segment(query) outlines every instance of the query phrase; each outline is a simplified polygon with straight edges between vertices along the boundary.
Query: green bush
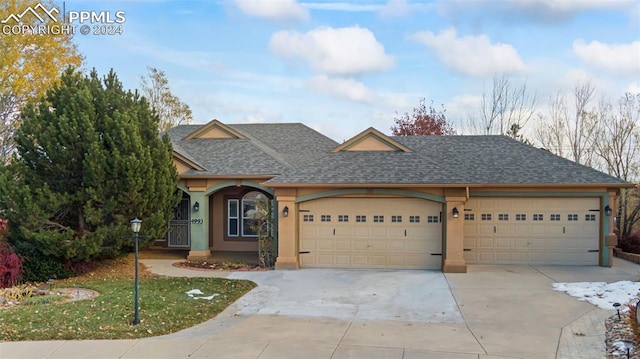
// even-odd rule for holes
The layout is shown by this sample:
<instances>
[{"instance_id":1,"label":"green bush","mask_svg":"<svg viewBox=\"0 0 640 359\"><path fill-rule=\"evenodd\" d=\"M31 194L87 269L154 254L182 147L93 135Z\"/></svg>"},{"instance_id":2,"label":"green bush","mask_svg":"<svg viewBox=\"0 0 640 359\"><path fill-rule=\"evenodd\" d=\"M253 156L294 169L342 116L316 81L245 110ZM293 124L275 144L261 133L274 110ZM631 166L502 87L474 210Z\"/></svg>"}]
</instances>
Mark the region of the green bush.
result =
<instances>
[{"instance_id":1,"label":"green bush","mask_svg":"<svg viewBox=\"0 0 640 359\"><path fill-rule=\"evenodd\" d=\"M38 248L31 244L26 242L20 242L15 244L15 251L24 259L23 264L23 273L22 280L28 282L44 282L51 278L61 279L70 277L73 273L69 270L65 269L63 259L45 255Z\"/></svg>"}]
</instances>

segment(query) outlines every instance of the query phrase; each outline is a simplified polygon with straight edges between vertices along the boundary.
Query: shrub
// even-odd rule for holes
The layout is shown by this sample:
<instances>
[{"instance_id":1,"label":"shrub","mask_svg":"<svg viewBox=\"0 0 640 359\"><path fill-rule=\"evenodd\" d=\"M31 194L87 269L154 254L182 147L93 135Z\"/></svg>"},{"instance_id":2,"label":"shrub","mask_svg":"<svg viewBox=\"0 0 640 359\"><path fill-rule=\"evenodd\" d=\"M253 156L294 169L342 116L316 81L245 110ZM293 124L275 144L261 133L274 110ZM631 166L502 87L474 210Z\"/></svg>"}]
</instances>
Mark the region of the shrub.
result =
<instances>
[{"instance_id":1,"label":"shrub","mask_svg":"<svg viewBox=\"0 0 640 359\"><path fill-rule=\"evenodd\" d=\"M23 262L21 257L15 253L14 248L7 241L0 239L0 288L12 287L17 284L22 280L23 270Z\"/></svg>"},{"instance_id":2,"label":"shrub","mask_svg":"<svg viewBox=\"0 0 640 359\"><path fill-rule=\"evenodd\" d=\"M633 233L623 238L619 242L618 247L625 252L631 253L640 254L640 235L636 233Z\"/></svg>"},{"instance_id":3,"label":"shrub","mask_svg":"<svg viewBox=\"0 0 640 359\"><path fill-rule=\"evenodd\" d=\"M20 242L16 244L15 251L24 259L23 264L23 280L31 282L44 282L51 278L60 279L70 277L73 273L65 267L62 259L46 255L39 250L36 246L26 242Z\"/></svg>"}]
</instances>

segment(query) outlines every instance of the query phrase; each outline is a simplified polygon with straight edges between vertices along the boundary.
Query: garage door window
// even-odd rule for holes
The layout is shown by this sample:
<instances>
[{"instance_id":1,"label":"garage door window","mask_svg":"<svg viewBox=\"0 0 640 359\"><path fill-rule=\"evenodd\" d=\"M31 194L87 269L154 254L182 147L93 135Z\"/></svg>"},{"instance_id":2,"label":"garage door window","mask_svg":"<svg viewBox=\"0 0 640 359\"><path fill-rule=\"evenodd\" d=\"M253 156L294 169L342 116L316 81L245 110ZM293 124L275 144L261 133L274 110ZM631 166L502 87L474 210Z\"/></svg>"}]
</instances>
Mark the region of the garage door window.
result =
<instances>
[{"instance_id":1,"label":"garage door window","mask_svg":"<svg viewBox=\"0 0 640 359\"><path fill-rule=\"evenodd\" d=\"M409 218L409 222L412 223L420 223L420 216L410 216Z\"/></svg>"},{"instance_id":2,"label":"garage door window","mask_svg":"<svg viewBox=\"0 0 640 359\"><path fill-rule=\"evenodd\" d=\"M551 214L550 216L550 220L553 221L560 221L561 219L560 214Z\"/></svg>"},{"instance_id":3,"label":"garage door window","mask_svg":"<svg viewBox=\"0 0 640 359\"><path fill-rule=\"evenodd\" d=\"M533 214L533 220L536 221L543 221L544 217L543 214Z\"/></svg>"},{"instance_id":4,"label":"garage door window","mask_svg":"<svg viewBox=\"0 0 640 359\"><path fill-rule=\"evenodd\" d=\"M464 215L464 219L467 220L475 220L475 214L471 213L467 213Z\"/></svg>"},{"instance_id":5,"label":"garage door window","mask_svg":"<svg viewBox=\"0 0 640 359\"><path fill-rule=\"evenodd\" d=\"M303 215L303 221L306 222L313 222L314 220L314 215L310 215L307 214Z\"/></svg>"},{"instance_id":6,"label":"garage door window","mask_svg":"<svg viewBox=\"0 0 640 359\"><path fill-rule=\"evenodd\" d=\"M516 214L516 221L526 221L526 214Z\"/></svg>"},{"instance_id":7,"label":"garage door window","mask_svg":"<svg viewBox=\"0 0 640 359\"><path fill-rule=\"evenodd\" d=\"M402 223L402 216L397 215L393 215L391 218L392 223Z\"/></svg>"},{"instance_id":8,"label":"garage door window","mask_svg":"<svg viewBox=\"0 0 640 359\"><path fill-rule=\"evenodd\" d=\"M338 222L349 222L349 216L347 215L338 215Z\"/></svg>"},{"instance_id":9,"label":"garage door window","mask_svg":"<svg viewBox=\"0 0 640 359\"><path fill-rule=\"evenodd\" d=\"M491 221L492 219L492 214L488 214L484 213L486 214L481 214L481 220L484 221Z\"/></svg>"},{"instance_id":10,"label":"garage door window","mask_svg":"<svg viewBox=\"0 0 640 359\"><path fill-rule=\"evenodd\" d=\"M498 220L501 221L508 221L509 219L509 214L499 214L498 216Z\"/></svg>"},{"instance_id":11,"label":"garage door window","mask_svg":"<svg viewBox=\"0 0 640 359\"><path fill-rule=\"evenodd\" d=\"M586 214L585 217L585 221L595 221L596 219L596 215L594 214Z\"/></svg>"},{"instance_id":12,"label":"garage door window","mask_svg":"<svg viewBox=\"0 0 640 359\"><path fill-rule=\"evenodd\" d=\"M439 223L439 216L428 216L427 219L427 223Z\"/></svg>"},{"instance_id":13,"label":"garage door window","mask_svg":"<svg viewBox=\"0 0 640 359\"><path fill-rule=\"evenodd\" d=\"M366 215L356 215L356 222L359 223L366 223Z\"/></svg>"},{"instance_id":14,"label":"garage door window","mask_svg":"<svg viewBox=\"0 0 640 359\"><path fill-rule=\"evenodd\" d=\"M384 221L384 216L382 215L374 215L373 218L373 222L376 223L383 223Z\"/></svg>"},{"instance_id":15,"label":"garage door window","mask_svg":"<svg viewBox=\"0 0 640 359\"><path fill-rule=\"evenodd\" d=\"M331 222L331 215L321 215L321 222Z\"/></svg>"},{"instance_id":16,"label":"garage door window","mask_svg":"<svg viewBox=\"0 0 640 359\"><path fill-rule=\"evenodd\" d=\"M569 214L568 217L568 221L578 221L578 214Z\"/></svg>"}]
</instances>

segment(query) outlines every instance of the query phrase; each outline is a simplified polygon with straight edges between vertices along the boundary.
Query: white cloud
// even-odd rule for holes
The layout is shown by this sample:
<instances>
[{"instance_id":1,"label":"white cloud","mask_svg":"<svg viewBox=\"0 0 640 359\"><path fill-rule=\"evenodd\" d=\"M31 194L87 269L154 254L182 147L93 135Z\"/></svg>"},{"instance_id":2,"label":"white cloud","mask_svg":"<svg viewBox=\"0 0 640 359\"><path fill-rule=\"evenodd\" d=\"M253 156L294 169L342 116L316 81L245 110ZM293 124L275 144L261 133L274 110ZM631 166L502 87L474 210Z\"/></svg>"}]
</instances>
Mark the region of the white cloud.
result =
<instances>
[{"instance_id":1,"label":"white cloud","mask_svg":"<svg viewBox=\"0 0 640 359\"><path fill-rule=\"evenodd\" d=\"M587 43L581 39L573 42L573 51L583 62L595 68L609 72L624 75L640 75L640 41L635 41L628 44L610 44L594 41Z\"/></svg>"},{"instance_id":2,"label":"white cloud","mask_svg":"<svg viewBox=\"0 0 640 359\"><path fill-rule=\"evenodd\" d=\"M309 79L308 86L314 91L337 97L345 98L353 101L367 103L373 102L376 97L373 92L368 89L363 83L352 79L334 78L330 78L325 75L318 75Z\"/></svg>"},{"instance_id":3,"label":"white cloud","mask_svg":"<svg viewBox=\"0 0 640 359\"><path fill-rule=\"evenodd\" d=\"M397 18L401 18L409 15L415 13L423 13L436 10L437 8L434 4L422 2L410 2L406 0L388 0L387 4L379 9L379 13L380 17L387 19Z\"/></svg>"},{"instance_id":4,"label":"white cloud","mask_svg":"<svg viewBox=\"0 0 640 359\"><path fill-rule=\"evenodd\" d=\"M273 34L270 40L269 47L274 54L285 58L300 59L307 63L310 68L318 72L329 74L351 75L381 71L391 68L394 64L393 57L385 53L383 45L377 41L374 35L370 30L356 26L341 28L321 27L305 33L294 31L280 31Z\"/></svg>"},{"instance_id":5,"label":"white cloud","mask_svg":"<svg viewBox=\"0 0 640 359\"><path fill-rule=\"evenodd\" d=\"M304 21L309 20L310 16L308 10L302 6L295 0L272 0L268 1L246 0L235 0L236 6L244 13L251 16L259 17L279 21Z\"/></svg>"},{"instance_id":6,"label":"white cloud","mask_svg":"<svg viewBox=\"0 0 640 359\"><path fill-rule=\"evenodd\" d=\"M640 94L640 83L637 81L630 83L627 87L625 92L626 92L633 94Z\"/></svg>"},{"instance_id":7,"label":"white cloud","mask_svg":"<svg viewBox=\"0 0 640 359\"><path fill-rule=\"evenodd\" d=\"M381 5L371 4L363 4L347 2L305 2L305 3L300 4L306 8L316 10L334 11L353 12L374 12L379 11L382 7Z\"/></svg>"},{"instance_id":8,"label":"white cloud","mask_svg":"<svg viewBox=\"0 0 640 359\"><path fill-rule=\"evenodd\" d=\"M514 47L508 44L498 43L492 44L489 38L485 35L474 35L458 37L455 28L450 28L435 34L430 31L416 32L411 38L431 48L444 65L457 72L472 76L479 76L492 75L497 73L516 72L526 70L525 66Z\"/></svg>"},{"instance_id":9,"label":"white cloud","mask_svg":"<svg viewBox=\"0 0 640 359\"><path fill-rule=\"evenodd\" d=\"M441 0L438 5L443 12L452 16L459 16L464 13L477 18L501 19L506 22L513 22L517 23L523 20L542 23L556 23L565 22L584 12L619 11L627 11L638 4L633 0L611 0L607 1L597 0L573 0L569 1L547 0L514 0L510 1L500 0L477 0L473 1L463 0Z\"/></svg>"},{"instance_id":10,"label":"white cloud","mask_svg":"<svg viewBox=\"0 0 640 359\"><path fill-rule=\"evenodd\" d=\"M410 7L406 0L389 0L385 6L380 10L380 15L383 17L402 17L406 15L410 12Z\"/></svg>"}]
</instances>

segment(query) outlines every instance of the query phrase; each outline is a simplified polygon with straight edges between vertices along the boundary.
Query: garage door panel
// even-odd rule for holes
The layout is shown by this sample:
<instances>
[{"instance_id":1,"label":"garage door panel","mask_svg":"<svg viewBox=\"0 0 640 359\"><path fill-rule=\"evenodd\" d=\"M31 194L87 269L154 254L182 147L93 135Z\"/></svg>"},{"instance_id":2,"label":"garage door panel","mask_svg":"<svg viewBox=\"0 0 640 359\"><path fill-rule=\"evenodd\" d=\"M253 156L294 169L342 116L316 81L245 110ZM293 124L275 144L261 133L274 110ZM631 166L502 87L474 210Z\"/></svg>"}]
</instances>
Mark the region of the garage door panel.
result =
<instances>
[{"instance_id":1,"label":"garage door panel","mask_svg":"<svg viewBox=\"0 0 640 359\"><path fill-rule=\"evenodd\" d=\"M441 255L430 255L442 253L442 226L439 222L442 204L421 199L405 198L327 198L300 203L300 211L307 215L313 215L316 221L323 217L326 222L316 223L300 221L300 249L310 253L300 255L302 267L327 266L366 268L441 268ZM327 240L333 247L317 245L319 239ZM333 261L304 258L306 257L334 257ZM344 255L341 260L336 259L338 254ZM320 231L317 226L322 226Z\"/></svg>"},{"instance_id":2,"label":"garage door panel","mask_svg":"<svg viewBox=\"0 0 640 359\"><path fill-rule=\"evenodd\" d=\"M540 264L557 264L596 265L598 261L598 252L590 252L599 248L600 214L598 210L600 203L600 198L471 198L465 206L465 219L470 212L476 220L465 220L464 224L464 257L469 263ZM482 217L491 219L491 221L481 221Z\"/></svg>"}]
</instances>

